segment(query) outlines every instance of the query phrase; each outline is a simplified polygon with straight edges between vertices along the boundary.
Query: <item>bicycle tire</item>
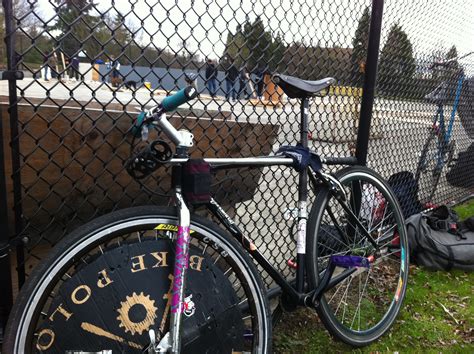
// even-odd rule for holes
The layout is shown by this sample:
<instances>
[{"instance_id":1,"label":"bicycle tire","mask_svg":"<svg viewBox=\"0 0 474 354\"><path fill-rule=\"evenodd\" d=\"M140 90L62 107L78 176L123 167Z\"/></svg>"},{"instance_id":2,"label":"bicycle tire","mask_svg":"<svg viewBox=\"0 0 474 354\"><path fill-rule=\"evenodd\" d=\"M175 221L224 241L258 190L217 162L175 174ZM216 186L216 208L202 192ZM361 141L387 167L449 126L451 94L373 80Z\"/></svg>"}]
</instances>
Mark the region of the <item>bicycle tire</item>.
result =
<instances>
[{"instance_id":1,"label":"bicycle tire","mask_svg":"<svg viewBox=\"0 0 474 354\"><path fill-rule=\"evenodd\" d=\"M313 288L318 286L330 255L359 255L367 257L376 255L369 268L360 267L349 276L324 293L316 309L323 323L331 335L337 339L355 347L365 346L376 340L390 328L398 315L404 298L408 276L408 244L402 211L393 193L387 183L376 173L365 167L348 167L334 174L350 198L349 206L359 220L374 238L380 247L380 254L375 254L375 247L360 236L357 227L350 222L342 208L336 211L338 204L329 188L320 188L310 213L307 236L307 259L308 281ZM335 275L342 274L343 268L336 268ZM358 197L361 203L354 202Z\"/></svg>"},{"instance_id":2,"label":"bicycle tire","mask_svg":"<svg viewBox=\"0 0 474 354\"><path fill-rule=\"evenodd\" d=\"M8 321L3 349L5 353L29 353L45 348L41 330L35 344L34 335L47 319L63 319L66 315L57 314L58 307L54 310L52 297L61 292L70 279L102 257L112 254L110 250L123 249L119 247L143 247L144 242L160 243L154 240L147 240L155 234L155 239L162 242L161 233L169 236L175 232L172 226L177 224L176 208L150 206L125 209L97 218L72 233L58 244L41 265L36 267L22 289L15 303ZM244 351L259 353L271 352L271 334L272 324L265 289L255 266L238 243L210 221L195 215L191 215L191 246L203 252L203 257L209 257L211 261L203 263L203 269L208 270L213 267L217 269L209 276L225 275L231 285L232 294L228 295L234 301L221 313L221 317L228 313L246 316L237 325L229 324L232 328L237 327L236 333L244 335L247 346ZM110 346L115 344L120 352L134 352L128 345L114 341ZM203 350L202 342L198 352L221 352L218 346ZM165 231L145 231L157 225L165 225ZM183 352L193 352L192 344L197 342L192 338L190 347L184 347ZM133 294L150 303L151 299L143 294ZM47 338L50 342L52 336L55 346L59 336L55 333ZM199 330L213 327L213 322L200 326ZM193 277L190 270L186 284L190 284ZM218 341L210 329L209 339ZM123 331L120 335L124 338L131 333ZM82 335L74 328L70 328L77 336ZM224 294L218 294L218 299L224 298ZM148 333L141 332L140 335L148 337ZM66 307L66 313L74 311ZM64 326L64 332L68 331L68 326ZM233 317L226 317L227 323ZM183 325L186 331L186 319ZM78 264L82 261L88 265ZM149 343L137 342L141 345ZM166 273L172 274L172 269ZM226 270L221 272L219 267ZM119 244L112 247L115 242ZM116 312L112 317L118 316Z\"/></svg>"},{"instance_id":3,"label":"bicycle tire","mask_svg":"<svg viewBox=\"0 0 474 354\"><path fill-rule=\"evenodd\" d=\"M423 147L417 166L415 177L416 182L417 180L419 193L418 194L420 202L424 205L427 203L432 203L439 183L444 166L450 165L454 155L455 145L454 141L451 141L447 147L443 147L443 141L442 137L434 128L430 128L429 135ZM437 166L438 152L440 148L444 149L442 159L443 161L441 166Z\"/></svg>"}]
</instances>

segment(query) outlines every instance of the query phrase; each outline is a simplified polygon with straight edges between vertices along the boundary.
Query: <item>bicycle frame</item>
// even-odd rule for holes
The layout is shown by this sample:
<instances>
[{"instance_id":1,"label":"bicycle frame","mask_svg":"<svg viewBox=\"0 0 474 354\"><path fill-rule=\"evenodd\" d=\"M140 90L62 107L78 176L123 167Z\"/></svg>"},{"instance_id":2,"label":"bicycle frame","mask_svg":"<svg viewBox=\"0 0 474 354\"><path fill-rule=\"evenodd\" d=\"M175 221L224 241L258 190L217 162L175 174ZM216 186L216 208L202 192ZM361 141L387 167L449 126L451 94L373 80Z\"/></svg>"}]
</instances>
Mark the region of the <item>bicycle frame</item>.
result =
<instances>
[{"instance_id":1,"label":"bicycle frame","mask_svg":"<svg viewBox=\"0 0 474 354\"><path fill-rule=\"evenodd\" d=\"M450 117L447 129L446 128L444 113L444 105L442 102L438 103L437 113L435 115L433 121L433 128L436 129L436 125L439 118L439 133L442 137L438 141L437 161L436 168L440 169L443 167L444 161L443 163L445 150L447 148L450 141L454 124L455 116L459 104L461 93L462 87L465 77L464 73L461 73L458 79L453 107Z\"/></svg>"},{"instance_id":2,"label":"bicycle frame","mask_svg":"<svg viewBox=\"0 0 474 354\"><path fill-rule=\"evenodd\" d=\"M298 201L297 260L296 269L296 282L294 286L281 275L263 255L252 241L246 237L236 224L217 202L212 197L207 206L208 210L219 219L232 236L237 239L240 243L273 279L284 293L296 304L309 306L319 299L324 290L332 287L354 272L356 268L348 269L331 280L333 267L329 267L322 276L323 280L317 289L311 289L305 294L305 277L306 227L308 215L307 205L308 189L308 175L314 185L317 180L334 189L338 189L337 182L331 176L319 171L313 171L309 169L299 172ZM181 178L175 178L175 188L176 204L179 215L179 222L176 243L176 252L172 293L170 332L163 336L154 352L165 352L169 350L174 353L179 352L181 347L182 316L183 298L190 238L190 212L181 193ZM263 156L246 158L207 158L203 159L217 169L226 169L236 167L290 166L294 163L293 159L288 157L271 157ZM167 162L173 166L173 174L181 177L181 165L188 160L189 136L183 131L178 132L163 116L156 121L171 139L178 145L176 156ZM304 147L308 147L308 99L303 99L301 107L301 128L300 144ZM354 165L358 162L355 157L342 157L322 159L328 165ZM356 216L345 206L346 211L357 226L363 228ZM373 245L377 246L371 235L365 232L365 236Z\"/></svg>"}]
</instances>

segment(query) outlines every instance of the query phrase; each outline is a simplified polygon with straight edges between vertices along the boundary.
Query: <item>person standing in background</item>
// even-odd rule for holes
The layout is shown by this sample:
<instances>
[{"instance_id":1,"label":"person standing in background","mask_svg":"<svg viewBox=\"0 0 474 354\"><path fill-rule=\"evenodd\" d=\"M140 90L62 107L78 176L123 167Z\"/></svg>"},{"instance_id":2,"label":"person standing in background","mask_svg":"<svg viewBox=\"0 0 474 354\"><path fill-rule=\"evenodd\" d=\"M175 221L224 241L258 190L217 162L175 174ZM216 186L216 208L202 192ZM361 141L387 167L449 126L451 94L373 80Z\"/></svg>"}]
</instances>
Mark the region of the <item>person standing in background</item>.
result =
<instances>
[{"instance_id":1,"label":"person standing in background","mask_svg":"<svg viewBox=\"0 0 474 354\"><path fill-rule=\"evenodd\" d=\"M55 52L51 52L48 57L48 61L47 61L51 74L51 78L56 78L60 81L60 77L57 71L58 67L57 59L55 54L53 53Z\"/></svg>"},{"instance_id":2,"label":"person standing in background","mask_svg":"<svg viewBox=\"0 0 474 354\"><path fill-rule=\"evenodd\" d=\"M107 60L105 63L105 71L106 71L102 78L103 78L103 82L110 83L111 71L112 65L111 60Z\"/></svg>"},{"instance_id":3,"label":"person standing in background","mask_svg":"<svg viewBox=\"0 0 474 354\"><path fill-rule=\"evenodd\" d=\"M227 68L225 73L226 91L226 99L229 100L231 99L235 101L236 99L236 90L235 86L236 80L239 76L239 72L234 63L234 59L229 59Z\"/></svg>"},{"instance_id":4,"label":"person standing in background","mask_svg":"<svg viewBox=\"0 0 474 354\"><path fill-rule=\"evenodd\" d=\"M217 74L217 70L216 66L212 60L212 59L208 58L205 70L206 86L212 98L213 97L215 96L217 91L217 84L216 80Z\"/></svg>"},{"instance_id":5,"label":"person standing in background","mask_svg":"<svg viewBox=\"0 0 474 354\"><path fill-rule=\"evenodd\" d=\"M79 65L79 59L77 55L75 55L71 60L71 78L74 78L74 80L79 80L81 75L80 76Z\"/></svg>"},{"instance_id":6,"label":"person standing in background","mask_svg":"<svg viewBox=\"0 0 474 354\"><path fill-rule=\"evenodd\" d=\"M60 61L58 57L59 57L56 51L53 51L53 54L56 65L55 64L56 79L57 77L58 81L62 81L62 77L63 73L66 73L66 69L64 63L62 63ZM60 70L60 65L62 64L62 68Z\"/></svg>"},{"instance_id":7,"label":"person standing in background","mask_svg":"<svg viewBox=\"0 0 474 354\"><path fill-rule=\"evenodd\" d=\"M246 66L245 65L241 68L239 76L239 95L238 93L239 98L242 93L245 93L244 94L243 98L248 99L250 98L253 90L251 85L250 84L250 75L248 71ZM248 90L248 89L250 88L250 94Z\"/></svg>"},{"instance_id":8,"label":"person standing in background","mask_svg":"<svg viewBox=\"0 0 474 354\"><path fill-rule=\"evenodd\" d=\"M42 74L43 80L48 81L51 75L51 71L49 65L49 54L47 53L46 52L43 58L43 63Z\"/></svg>"},{"instance_id":9,"label":"person standing in background","mask_svg":"<svg viewBox=\"0 0 474 354\"><path fill-rule=\"evenodd\" d=\"M261 64L260 64L255 72L256 82L256 87L257 95L259 99L262 99L263 95L264 81L265 70L265 66Z\"/></svg>"},{"instance_id":10,"label":"person standing in background","mask_svg":"<svg viewBox=\"0 0 474 354\"><path fill-rule=\"evenodd\" d=\"M112 56L111 59L112 59L112 63L111 65L112 71L111 76L112 86L117 87L120 85L120 62Z\"/></svg>"}]
</instances>

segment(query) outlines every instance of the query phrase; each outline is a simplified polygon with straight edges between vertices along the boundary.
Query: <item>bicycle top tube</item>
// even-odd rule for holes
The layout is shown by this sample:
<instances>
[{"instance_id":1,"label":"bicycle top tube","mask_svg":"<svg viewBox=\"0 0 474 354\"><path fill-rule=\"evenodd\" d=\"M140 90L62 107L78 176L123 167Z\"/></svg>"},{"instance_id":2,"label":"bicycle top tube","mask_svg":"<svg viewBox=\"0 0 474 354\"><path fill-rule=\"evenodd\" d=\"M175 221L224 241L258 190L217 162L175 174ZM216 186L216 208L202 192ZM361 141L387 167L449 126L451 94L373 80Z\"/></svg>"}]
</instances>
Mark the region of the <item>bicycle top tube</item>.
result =
<instances>
[{"instance_id":1,"label":"bicycle top tube","mask_svg":"<svg viewBox=\"0 0 474 354\"><path fill-rule=\"evenodd\" d=\"M213 166L227 166L231 167L236 166L264 166L287 165L293 165L293 158L276 156L258 156L256 157L245 157L223 158L204 158L205 161ZM321 158L322 162L328 165L356 165L357 161L356 157L349 156L351 157L325 157ZM165 163L174 165L181 164L186 162L189 158L173 158Z\"/></svg>"},{"instance_id":2,"label":"bicycle top tube","mask_svg":"<svg viewBox=\"0 0 474 354\"><path fill-rule=\"evenodd\" d=\"M233 166L262 166L285 165L293 165L293 159L288 157L268 156L258 156L256 157L250 157L228 158L204 158L204 162L205 161L213 166L222 166L224 165L232 167ZM173 158L166 162L173 165L185 163L189 158Z\"/></svg>"}]
</instances>

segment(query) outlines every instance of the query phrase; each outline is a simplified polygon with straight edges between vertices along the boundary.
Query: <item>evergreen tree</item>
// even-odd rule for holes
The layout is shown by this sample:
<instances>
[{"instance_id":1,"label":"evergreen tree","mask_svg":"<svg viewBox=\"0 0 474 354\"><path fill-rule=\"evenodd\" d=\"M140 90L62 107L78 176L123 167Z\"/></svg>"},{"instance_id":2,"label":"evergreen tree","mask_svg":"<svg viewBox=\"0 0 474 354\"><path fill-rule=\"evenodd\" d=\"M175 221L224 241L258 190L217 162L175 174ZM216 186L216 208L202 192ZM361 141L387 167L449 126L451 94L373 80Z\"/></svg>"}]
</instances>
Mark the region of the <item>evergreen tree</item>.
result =
<instances>
[{"instance_id":1,"label":"evergreen tree","mask_svg":"<svg viewBox=\"0 0 474 354\"><path fill-rule=\"evenodd\" d=\"M455 60L450 61L450 63L448 65L449 71L452 73L458 73L461 68L459 62L457 61L458 53L455 45L453 45L447 53L446 56L446 60L455 59Z\"/></svg>"},{"instance_id":2,"label":"evergreen tree","mask_svg":"<svg viewBox=\"0 0 474 354\"><path fill-rule=\"evenodd\" d=\"M247 61L249 56L249 49L246 42L242 29L241 25L238 25L234 35L230 30L227 35L226 48L223 57L222 62L224 66L227 65L230 59L233 59L236 66L240 67L243 63ZM248 26L248 23L244 24Z\"/></svg>"},{"instance_id":3,"label":"evergreen tree","mask_svg":"<svg viewBox=\"0 0 474 354\"><path fill-rule=\"evenodd\" d=\"M132 47L135 44L132 41L132 34L126 23L125 17L121 13L117 13L117 14L112 20L111 27L111 36L113 40L108 47L109 52L107 50L106 54L110 56L111 53L116 58L120 58L120 62L123 64L129 64L131 55ZM185 51L186 45L185 41L183 41L183 52ZM113 48L110 48L112 44Z\"/></svg>"},{"instance_id":4,"label":"evergreen tree","mask_svg":"<svg viewBox=\"0 0 474 354\"><path fill-rule=\"evenodd\" d=\"M284 65L283 60L286 49L286 47L284 43L280 33L277 33L277 35L272 42L270 49L270 54L269 69L273 71L280 71L284 69Z\"/></svg>"},{"instance_id":5,"label":"evergreen tree","mask_svg":"<svg viewBox=\"0 0 474 354\"><path fill-rule=\"evenodd\" d=\"M226 46L221 63L226 64L229 59L233 59L236 66L239 67L245 65L249 71L253 71L258 67L262 65L267 66L272 70L278 70L282 65L282 61L286 48L280 33L273 38L272 33L266 30L263 21L258 16L253 23L247 18L243 26L239 25L237 26L235 34L229 31L226 42Z\"/></svg>"},{"instance_id":6,"label":"evergreen tree","mask_svg":"<svg viewBox=\"0 0 474 354\"><path fill-rule=\"evenodd\" d=\"M37 62L38 57L42 60L41 54L37 51L30 48L31 38L36 38L39 34L39 29L41 26L41 21L35 14L38 4L35 2L24 0L12 0L12 7L14 18L10 19L13 23L13 27L18 27L15 32L16 38L15 45L15 49L18 53L28 57L29 62ZM4 40L5 34L5 18L3 6L0 6L0 65L6 65L7 59L6 61L7 54ZM28 52L24 52L28 49ZM23 61L25 63L25 57Z\"/></svg>"},{"instance_id":7,"label":"evergreen tree","mask_svg":"<svg viewBox=\"0 0 474 354\"><path fill-rule=\"evenodd\" d=\"M453 45L450 49L446 55L446 59L452 59L457 57L458 55L457 50L455 45Z\"/></svg>"},{"instance_id":8,"label":"evergreen tree","mask_svg":"<svg viewBox=\"0 0 474 354\"><path fill-rule=\"evenodd\" d=\"M363 69L365 69L365 64L367 56L368 41L369 37L370 18L370 14L369 7L366 7L359 21L352 43L353 49L351 59L352 64L353 80L353 84L360 86L363 80Z\"/></svg>"},{"instance_id":9,"label":"evergreen tree","mask_svg":"<svg viewBox=\"0 0 474 354\"><path fill-rule=\"evenodd\" d=\"M61 33L57 39L61 49L69 58L84 50L90 59L94 59L94 53L89 53L88 50L94 48L95 41L92 36L100 20L98 17L90 14L93 9L93 5L92 0L55 0L58 6L56 8L58 21L52 29L59 30Z\"/></svg>"},{"instance_id":10,"label":"evergreen tree","mask_svg":"<svg viewBox=\"0 0 474 354\"><path fill-rule=\"evenodd\" d=\"M260 17L257 17L253 23L248 22L244 28L243 34L246 41L246 45L249 51L249 56L246 63L248 70L252 71L257 67L259 63L269 63L271 56L272 37L270 32L265 31L264 25Z\"/></svg>"},{"instance_id":11,"label":"evergreen tree","mask_svg":"<svg viewBox=\"0 0 474 354\"><path fill-rule=\"evenodd\" d=\"M391 95L400 96L409 96L413 85L412 79L414 75L416 67L413 51L413 47L407 35L398 24L394 24L391 28L384 46L381 52L379 72L379 83L384 92Z\"/></svg>"}]
</instances>

